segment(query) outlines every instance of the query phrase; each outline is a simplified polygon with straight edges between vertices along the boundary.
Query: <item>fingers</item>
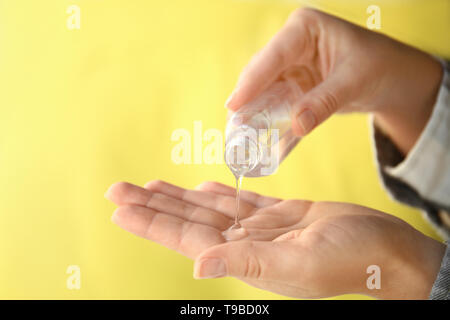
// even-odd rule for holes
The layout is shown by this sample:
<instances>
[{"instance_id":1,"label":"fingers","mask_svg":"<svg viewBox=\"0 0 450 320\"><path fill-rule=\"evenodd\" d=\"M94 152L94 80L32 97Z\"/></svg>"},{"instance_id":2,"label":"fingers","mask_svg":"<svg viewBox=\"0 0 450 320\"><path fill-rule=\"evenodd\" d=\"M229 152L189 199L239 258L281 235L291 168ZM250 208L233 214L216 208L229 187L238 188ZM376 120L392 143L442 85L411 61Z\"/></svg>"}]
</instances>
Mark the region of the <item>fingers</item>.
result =
<instances>
[{"instance_id":1,"label":"fingers","mask_svg":"<svg viewBox=\"0 0 450 320\"><path fill-rule=\"evenodd\" d=\"M239 240L265 241L278 241L291 240L295 237L282 237L285 235L293 233L294 231L298 231L298 235L304 229L298 229L299 227L294 225L280 228L256 228L248 227L246 221L242 221L241 224L244 228L246 233L245 237L239 238Z\"/></svg>"},{"instance_id":2,"label":"fingers","mask_svg":"<svg viewBox=\"0 0 450 320\"><path fill-rule=\"evenodd\" d=\"M298 239L305 229L295 229L283 234L282 234L273 240L274 241L285 241L294 240Z\"/></svg>"},{"instance_id":3,"label":"fingers","mask_svg":"<svg viewBox=\"0 0 450 320\"><path fill-rule=\"evenodd\" d=\"M118 208L114 213L112 217L112 221L122 228L136 235L158 243L166 247L174 250L190 258L194 259L199 253L212 246L222 243L224 240L220 232L216 229L205 225L193 223L174 216L158 212L152 209L135 205L125 205Z\"/></svg>"},{"instance_id":4,"label":"fingers","mask_svg":"<svg viewBox=\"0 0 450 320\"><path fill-rule=\"evenodd\" d=\"M314 10L304 9L295 11L289 18L285 25L275 36L250 62L240 75L237 86L225 104L230 110L235 111L255 98L291 68L295 69L318 61L312 61L320 55L325 57L332 54L321 47L317 47L319 42L324 36L320 33L324 23L332 30L334 26L331 21L336 20ZM347 65L346 70L335 70L323 79L309 79L308 84L302 91L310 87L312 83L322 82L306 92L299 100L293 111L292 118L292 126L294 134L298 136L305 136L344 105L347 100L345 96L350 95L347 87L355 84L348 79L354 79L353 69ZM312 74L306 74L307 78Z\"/></svg>"},{"instance_id":5,"label":"fingers","mask_svg":"<svg viewBox=\"0 0 450 320\"><path fill-rule=\"evenodd\" d=\"M281 201L280 199L264 196L258 194L250 191L241 190L240 194L240 198L244 201L258 208L260 208L273 205ZM211 192L222 195L231 197L235 197L236 193L236 189L217 182L204 182L195 188L199 190Z\"/></svg>"},{"instance_id":6,"label":"fingers","mask_svg":"<svg viewBox=\"0 0 450 320\"><path fill-rule=\"evenodd\" d=\"M227 217L220 213L209 209L193 205L189 203L172 197L165 194L152 192L151 191L129 183L124 182L120 182L112 185L105 194L105 197L118 205L132 204L147 207L159 212L170 214L175 216L195 223L199 223L211 226L220 230L224 230L231 225L231 220Z\"/></svg>"},{"instance_id":7,"label":"fingers","mask_svg":"<svg viewBox=\"0 0 450 320\"><path fill-rule=\"evenodd\" d=\"M199 206L210 209L223 214L230 218L234 218L236 209L235 197L227 196L206 191L184 189L159 180L149 182L145 186L145 188L153 192L162 193L177 199L187 202L196 206ZM255 210L254 206L243 201L240 206L240 212L239 210L240 217L244 218L253 214Z\"/></svg>"},{"instance_id":8,"label":"fingers","mask_svg":"<svg viewBox=\"0 0 450 320\"><path fill-rule=\"evenodd\" d=\"M303 228L305 225L305 221L309 215L310 209L313 205L312 201L300 200L285 200L279 202L274 205L262 208L255 214L242 221L242 223L246 228L267 229L277 230L282 231L278 234L284 233L292 229Z\"/></svg>"},{"instance_id":9,"label":"fingers","mask_svg":"<svg viewBox=\"0 0 450 320\"><path fill-rule=\"evenodd\" d=\"M299 63L306 57L310 58L315 50L315 42L311 31L312 25L312 19L309 18L311 10L298 10L291 15L284 26L269 42L259 53L252 58L250 62L242 72L239 78L238 83L226 103L226 107L234 111L239 109L243 105L253 99L273 82L287 67L295 62Z\"/></svg>"},{"instance_id":10,"label":"fingers","mask_svg":"<svg viewBox=\"0 0 450 320\"><path fill-rule=\"evenodd\" d=\"M261 280L292 281L293 273L301 274L301 248L294 246L287 242L247 241L239 241L237 242L231 242L212 247L201 253L196 259L194 269L194 277L199 279L206 278L214 278L228 276Z\"/></svg>"},{"instance_id":11,"label":"fingers","mask_svg":"<svg viewBox=\"0 0 450 320\"><path fill-rule=\"evenodd\" d=\"M337 111L344 103L346 93L346 89L342 86L346 85L343 80L334 74L308 92L301 98L298 104L293 110L292 125L294 134L300 136L304 136L311 132L316 127Z\"/></svg>"}]
</instances>

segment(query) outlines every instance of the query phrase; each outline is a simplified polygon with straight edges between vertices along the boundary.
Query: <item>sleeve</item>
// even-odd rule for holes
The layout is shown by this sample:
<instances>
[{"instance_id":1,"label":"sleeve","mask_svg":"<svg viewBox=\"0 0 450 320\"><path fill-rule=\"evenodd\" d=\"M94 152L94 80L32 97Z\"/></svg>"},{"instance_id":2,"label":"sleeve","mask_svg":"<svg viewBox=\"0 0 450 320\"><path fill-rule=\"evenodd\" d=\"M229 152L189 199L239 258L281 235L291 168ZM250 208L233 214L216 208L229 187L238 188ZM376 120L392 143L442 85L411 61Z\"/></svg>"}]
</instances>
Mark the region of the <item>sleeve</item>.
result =
<instances>
[{"instance_id":1,"label":"sleeve","mask_svg":"<svg viewBox=\"0 0 450 320\"><path fill-rule=\"evenodd\" d=\"M431 291L429 298L431 300L450 300L450 246L448 241L447 246L441 265L440 269Z\"/></svg>"},{"instance_id":2,"label":"sleeve","mask_svg":"<svg viewBox=\"0 0 450 320\"><path fill-rule=\"evenodd\" d=\"M390 139L375 124L372 117L370 118L372 131L374 152L379 174L383 185L393 199L408 205L421 209L430 222L444 238L448 240L450 236L450 63L443 61L444 73L442 82L434 108L429 120L416 143L405 158ZM447 243L447 249L442 262L442 266L431 293L430 298L449 298L448 293L450 289L450 255Z\"/></svg>"}]
</instances>

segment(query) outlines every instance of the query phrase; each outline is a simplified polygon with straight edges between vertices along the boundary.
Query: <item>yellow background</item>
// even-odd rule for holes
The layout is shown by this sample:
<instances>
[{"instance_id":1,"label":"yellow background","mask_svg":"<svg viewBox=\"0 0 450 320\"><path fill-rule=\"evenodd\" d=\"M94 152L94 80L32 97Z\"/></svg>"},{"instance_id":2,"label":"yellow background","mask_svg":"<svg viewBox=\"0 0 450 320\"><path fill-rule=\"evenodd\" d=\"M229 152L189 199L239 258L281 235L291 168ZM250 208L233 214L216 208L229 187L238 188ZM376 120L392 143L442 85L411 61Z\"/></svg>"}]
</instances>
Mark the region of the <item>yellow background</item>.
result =
<instances>
[{"instance_id":1,"label":"yellow background","mask_svg":"<svg viewBox=\"0 0 450 320\"><path fill-rule=\"evenodd\" d=\"M224 128L226 112L223 105L239 74L253 53L260 49L283 24L290 12L299 4L294 1L151 0L0 0L0 298L40 298L233 299L276 299L284 297L256 289L233 279L207 280L200 281L192 279L192 262L183 256L125 232L111 223L110 218L115 206L104 199L103 194L113 182L123 180L142 185L151 179L161 179L190 188L205 180L215 180L232 185L234 180L225 165L175 165L171 160L171 151L176 142L170 141L174 129L185 128L193 132L193 120L203 120L203 129ZM382 189L378 180L371 150L367 118L359 114L333 118L300 143L274 176L244 181L244 188L277 197L354 202L397 215L426 234L436 237L419 212L393 202ZM450 57L449 5L447 0L419 1L334 1L310 1L310 3L360 24L365 24L367 5L377 4L381 7L382 31L432 53ZM66 27L67 9L72 3L81 7L81 30L70 30ZM68 290L66 286L68 265L79 265L81 269L81 290ZM356 295L343 298L362 298Z\"/></svg>"}]
</instances>

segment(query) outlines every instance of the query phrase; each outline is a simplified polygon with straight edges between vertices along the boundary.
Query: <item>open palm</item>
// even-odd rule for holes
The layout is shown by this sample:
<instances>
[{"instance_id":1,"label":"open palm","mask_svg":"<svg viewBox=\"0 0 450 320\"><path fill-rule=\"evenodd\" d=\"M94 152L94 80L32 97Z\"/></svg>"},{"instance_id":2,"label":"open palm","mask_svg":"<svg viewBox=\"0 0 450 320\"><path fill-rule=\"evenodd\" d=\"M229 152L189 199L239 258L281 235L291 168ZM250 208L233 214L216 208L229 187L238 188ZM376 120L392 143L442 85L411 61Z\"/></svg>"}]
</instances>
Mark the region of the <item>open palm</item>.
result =
<instances>
[{"instance_id":1,"label":"open palm","mask_svg":"<svg viewBox=\"0 0 450 320\"><path fill-rule=\"evenodd\" d=\"M222 233L233 224L235 212L235 189L218 183L211 182L203 183L195 190L188 190L160 181L152 181L143 188L124 182L114 184L105 196L119 206L113 216L113 221L124 229L146 239L152 240L195 260L194 276L198 278L233 276L256 287L293 297L324 297L347 293L362 293L388 297L393 288L404 282L409 284L396 291L396 298L406 297L412 291L424 295L428 293L439 266L434 263L438 250L428 250L431 246L438 249L440 244L417 231L401 220L381 212L352 204L295 200L282 200L243 191L240 212L240 222L247 234L238 241L226 241ZM372 265L378 266L383 273L383 288L376 292L370 291L366 284L367 268ZM408 283L411 276L416 278L415 283Z\"/></svg>"}]
</instances>

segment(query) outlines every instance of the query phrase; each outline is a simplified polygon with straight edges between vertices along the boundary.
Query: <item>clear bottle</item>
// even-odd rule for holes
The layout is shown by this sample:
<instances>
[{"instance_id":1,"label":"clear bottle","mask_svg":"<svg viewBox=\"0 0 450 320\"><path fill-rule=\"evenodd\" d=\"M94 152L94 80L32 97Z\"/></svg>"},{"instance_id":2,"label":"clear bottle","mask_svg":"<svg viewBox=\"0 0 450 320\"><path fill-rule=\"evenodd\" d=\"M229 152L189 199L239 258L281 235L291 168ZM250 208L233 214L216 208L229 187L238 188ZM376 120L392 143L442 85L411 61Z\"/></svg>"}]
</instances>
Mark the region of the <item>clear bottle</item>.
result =
<instances>
[{"instance_id":1,"label":"clear bottle","mask_svg":"<svg viewBox=\"0 0 450 320\"><path fill-rule=\"evenodd\" d=\"M270 175L276 172L279 165L301 139L293 134L291 124L291 113L294 102L298 100L302 92L296 82L290 79L286 79L276 82L255 99L242 107L229 118L226 128L225 155L225 162L236 177L258 177Z\"/></svg>"}]
</instances>

